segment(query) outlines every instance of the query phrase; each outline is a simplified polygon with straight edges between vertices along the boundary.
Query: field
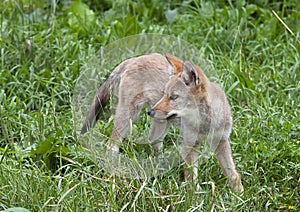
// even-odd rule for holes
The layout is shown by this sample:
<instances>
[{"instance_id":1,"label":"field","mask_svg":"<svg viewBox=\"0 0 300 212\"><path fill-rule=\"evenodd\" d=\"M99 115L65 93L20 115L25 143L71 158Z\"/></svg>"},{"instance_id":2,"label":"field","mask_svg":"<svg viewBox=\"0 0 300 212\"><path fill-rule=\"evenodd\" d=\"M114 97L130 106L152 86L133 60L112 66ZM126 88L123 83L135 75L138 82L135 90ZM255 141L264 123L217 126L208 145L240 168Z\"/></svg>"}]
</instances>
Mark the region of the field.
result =
<instances>
[{"instance_id":1,"label":"field","mask_svg":"<svg viewBox=\"0 0 300 212\"><path fill-rule=\"evenodd\" d=\"M37 211L300 211L300 206L300 5L297 0L209 1L196 0L180 1L138 0L70 1L3 0L0 4L1 43L0 62L0 210L20 208ZM173 36L189 42L209 61L228 97L232 108L234 124L231 139L234 158L245 188L243 195L231 192L215 158L209 153L199 166L200 189L193 183L187 184L182 181L182 166L174 167L163 175L139 179L117 176L106 171L85 154L84 148L74 128L72 105L74 89L83 70L100 49L127 36L147 33ZM138 157L137 150L146 151L133 142L137 135L149 129L149 117L143 114L132 130L136 134L124 142L123 154L133 158ZM108 112L96 128L108 139L112 125L113 117ZM166 144L171 145L179 130L174 129L166 136ZM107 76L114 67L106 67L102 75Z\"/></svg>"}]
</instances>

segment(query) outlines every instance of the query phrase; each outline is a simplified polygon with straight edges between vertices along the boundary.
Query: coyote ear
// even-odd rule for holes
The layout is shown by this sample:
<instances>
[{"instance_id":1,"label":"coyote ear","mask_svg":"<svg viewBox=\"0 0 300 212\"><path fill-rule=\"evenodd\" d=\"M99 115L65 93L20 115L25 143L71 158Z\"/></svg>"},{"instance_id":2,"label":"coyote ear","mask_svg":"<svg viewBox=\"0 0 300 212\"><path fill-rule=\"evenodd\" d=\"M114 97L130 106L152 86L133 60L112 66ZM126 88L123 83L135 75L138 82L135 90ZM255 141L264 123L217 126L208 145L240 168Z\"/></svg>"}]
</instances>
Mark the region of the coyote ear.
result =
<instances>
[{"instance_id":1,"label":"coyote ear","mask_svg":"<svg viewBox=\"0 0 300 212\"><path fill-rule=\"evenodd\" d=\"M185 61L183 64L183 70L181 76L181 78L186 85L191 87L194 86L199 85L200 81L199 79L199 75L197 70L195 66L189 61Z\"/></svg>"},{"instance_id":2,"label":"coyote ear","mask_svg":"<svg viewBox=\"0 0 300 212\"><path fill-rule=\"evenodd\" d=\"M180 59L172 55L167 52L165 52L165 56L168 61L169 62L171 66L169 70L170 70L172 75L175 75L179 77L181 75L183 66L183 61Z\"/></svg>"}]
</instances>

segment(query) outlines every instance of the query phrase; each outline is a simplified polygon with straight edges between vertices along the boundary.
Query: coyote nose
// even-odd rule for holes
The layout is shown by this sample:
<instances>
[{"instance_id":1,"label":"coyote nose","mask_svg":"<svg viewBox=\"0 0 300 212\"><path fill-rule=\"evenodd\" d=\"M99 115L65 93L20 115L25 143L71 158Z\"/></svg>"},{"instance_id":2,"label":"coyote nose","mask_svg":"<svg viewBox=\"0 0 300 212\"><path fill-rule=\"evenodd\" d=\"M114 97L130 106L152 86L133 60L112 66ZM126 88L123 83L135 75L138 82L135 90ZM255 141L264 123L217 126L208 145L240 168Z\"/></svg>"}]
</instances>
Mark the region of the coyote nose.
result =
<instances>
[{"instance_id":1,"label":"coyote nose","mask_svg":"<svg viewBox=\"0 0 300 212\"><path fill-rule=\"evenodd\" d=\"M148 115L152 117L154 117L155 113L155 111L156 110L152 109L148 111Z\"/></svg>"}]
</instances>

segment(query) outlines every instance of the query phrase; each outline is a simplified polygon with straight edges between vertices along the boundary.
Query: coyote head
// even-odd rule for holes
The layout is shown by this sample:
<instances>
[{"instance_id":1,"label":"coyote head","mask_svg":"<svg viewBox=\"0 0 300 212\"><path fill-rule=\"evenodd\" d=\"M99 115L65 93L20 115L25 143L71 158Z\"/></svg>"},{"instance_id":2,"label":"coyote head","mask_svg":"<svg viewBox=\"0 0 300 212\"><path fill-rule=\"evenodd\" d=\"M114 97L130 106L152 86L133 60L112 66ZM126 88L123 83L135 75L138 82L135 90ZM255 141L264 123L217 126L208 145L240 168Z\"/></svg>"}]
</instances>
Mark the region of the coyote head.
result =
<instances>
[{"instance_id":1,"label":"coyote head","mask_svg":"<svg viewBox=\"0 0 300 212\"><path fill-rule=\"evenodd\" d=\"M164 95L154 106L148 113L151 117L159 119L169 119L175 117L193 118L199 111L198 106L202 99L206 97L206 87L208 83L208 80L200 68L194 65L188 61L183 62L181 75L179 76L175 74L171 76L166 86L164 91Z\"/></svg>"}]
</instances>

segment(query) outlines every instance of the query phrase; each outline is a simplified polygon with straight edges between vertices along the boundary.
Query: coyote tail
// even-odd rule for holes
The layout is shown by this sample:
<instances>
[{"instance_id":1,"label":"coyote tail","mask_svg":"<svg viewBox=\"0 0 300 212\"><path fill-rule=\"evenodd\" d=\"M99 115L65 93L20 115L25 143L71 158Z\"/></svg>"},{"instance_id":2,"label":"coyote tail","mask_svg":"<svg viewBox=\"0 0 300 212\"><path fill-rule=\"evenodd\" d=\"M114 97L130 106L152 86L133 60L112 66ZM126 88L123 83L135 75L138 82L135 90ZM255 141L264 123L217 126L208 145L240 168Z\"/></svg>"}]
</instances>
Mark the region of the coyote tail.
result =
<instances>
[{"instance_id":1,"label":"coyote tail","mask_svg":"<svg viewBox=\"0 0 300 212\"><path fill-rule=\"evenodd\" d=\"M115 90L118 86L120 81L121 75L126 69L126 63L122 63L115 68L115 69L106 80L99 88L93 100L89 111L85 121L81 129L81 134L85 134L89 129L94 127L97 121L102 113L104 108L107 104L113 94L114 94Z\"/></svg>"}]
</instances>

